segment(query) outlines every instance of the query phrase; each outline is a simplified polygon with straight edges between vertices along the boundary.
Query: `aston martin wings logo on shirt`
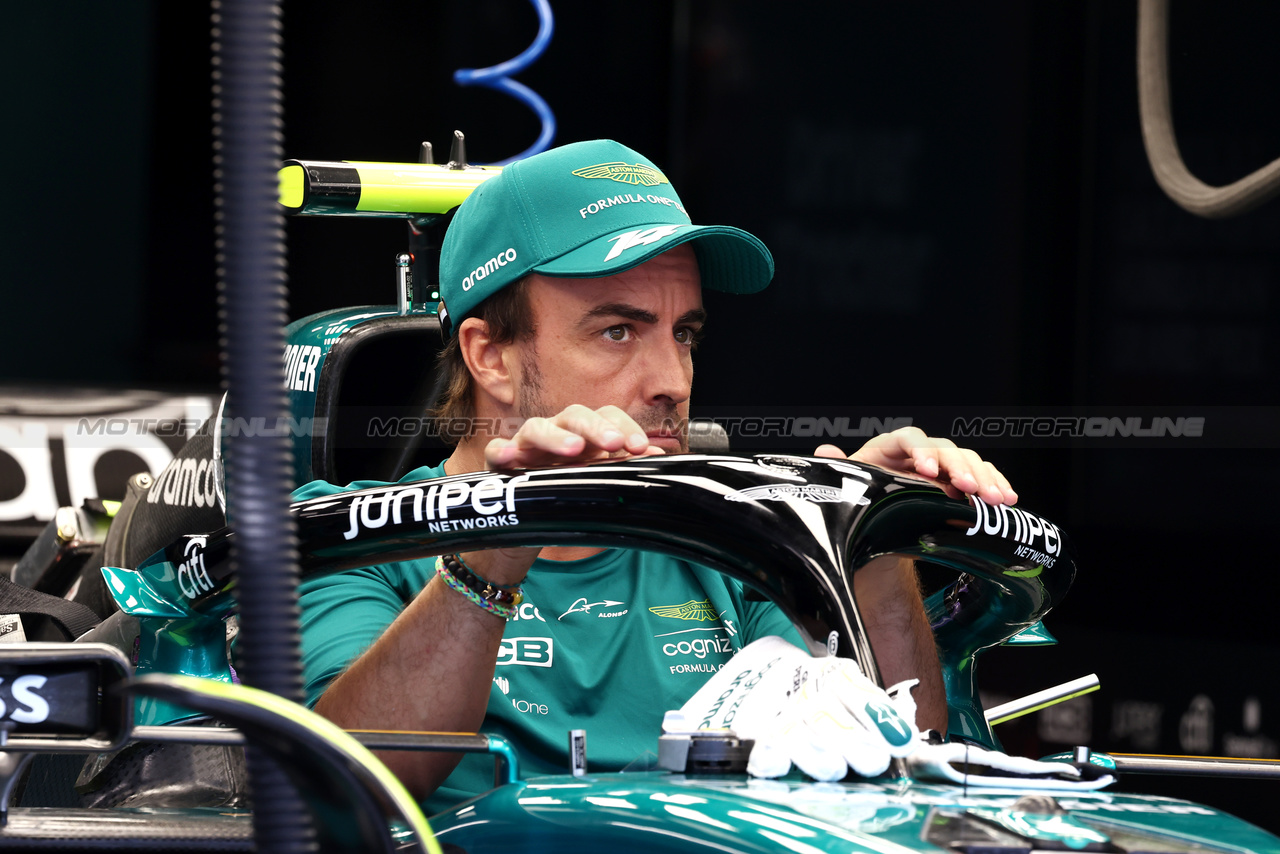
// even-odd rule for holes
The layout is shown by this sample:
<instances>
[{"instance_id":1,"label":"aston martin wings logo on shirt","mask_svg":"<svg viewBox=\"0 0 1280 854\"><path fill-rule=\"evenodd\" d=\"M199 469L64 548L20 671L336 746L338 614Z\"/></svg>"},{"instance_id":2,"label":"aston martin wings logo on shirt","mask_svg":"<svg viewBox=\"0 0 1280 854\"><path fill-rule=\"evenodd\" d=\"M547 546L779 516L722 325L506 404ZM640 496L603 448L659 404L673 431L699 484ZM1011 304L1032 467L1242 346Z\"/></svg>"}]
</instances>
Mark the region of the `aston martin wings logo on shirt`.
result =
<instances>
[{"instance_id":1,"label":"aston martin wings logo on shirt","mask_svg":"<svg viewBox=\"0 0 1280 854\"><path fill-rule=\"evenodd\" d=\"M650 611L660 617L697 621L714 621L719 618L708 600L697 601L692 600L679 605L675 605L651 607Z\"/></svg>"},{"instance_id":2,"label":"aston martin wings logo on shirt","mask_svg":"<svg viewBox=\"0 0 1280 854\"><path fill-rule=\"evenodd\" d=\"M655 186L669 183L668 179L659 171L651 167L640 164L628 164L619 161L600 164L572 171L577 176L590 179L600 178L633 185Z\"/></svg>"}]
</instances>

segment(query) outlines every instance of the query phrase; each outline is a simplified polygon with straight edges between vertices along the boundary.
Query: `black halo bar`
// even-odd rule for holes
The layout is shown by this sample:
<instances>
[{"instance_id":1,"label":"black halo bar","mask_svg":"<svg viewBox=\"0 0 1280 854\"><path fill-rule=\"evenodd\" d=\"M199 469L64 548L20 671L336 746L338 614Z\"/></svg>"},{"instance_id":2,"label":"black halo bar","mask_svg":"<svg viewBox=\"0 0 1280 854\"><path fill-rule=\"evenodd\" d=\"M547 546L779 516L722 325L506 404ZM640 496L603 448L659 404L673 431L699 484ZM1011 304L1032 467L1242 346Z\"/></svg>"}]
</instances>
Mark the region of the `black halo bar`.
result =
<instances>
[{"instance_id":1,"label":"black halo bar","mask_svg":"<svg viewBox=\"0 0 1280 854\"><path fill-rule=\"evenodd\" d=\"M745 457L686 455L603 462L589 465L507 473L481 472L414 482L402 482L295 503L303 575L484 548L557 545L630 547L662 552L713 568L739 579L778 604L808 639L812 649L856 658L874 678L878 676L853 595L853 571L878 555L897 554L926 560L963 572L963 594L954 599L966 612L1018 628L1035 622L1066 593L1077 568L1067 535L1041 517L1026 511L952 499L930 483L850 461L776 455ZM177 568L192 555L185 535L138 567L159 592L198 613L225 614L234 580L227 557L233 531L225 528L208 535L203 551L205 588L188 597L178 585Z\"/></svg>"}]
</instances>

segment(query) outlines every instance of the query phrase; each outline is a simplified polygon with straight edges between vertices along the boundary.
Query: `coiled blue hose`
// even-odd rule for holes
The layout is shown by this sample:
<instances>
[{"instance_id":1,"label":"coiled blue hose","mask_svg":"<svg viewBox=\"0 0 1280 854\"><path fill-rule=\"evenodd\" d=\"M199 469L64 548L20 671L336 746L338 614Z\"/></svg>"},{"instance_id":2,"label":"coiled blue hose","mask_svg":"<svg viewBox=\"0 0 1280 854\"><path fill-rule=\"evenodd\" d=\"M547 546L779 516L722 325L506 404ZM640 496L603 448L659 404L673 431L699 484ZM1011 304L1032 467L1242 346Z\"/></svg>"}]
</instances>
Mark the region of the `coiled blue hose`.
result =
<instances>
[{"instance_id":1,"label":"coiled blue hose","mask_svg":"<svg viewBox=\"0 0 1280 854\"><path fill-rule=\"evenodd\" d=\"M509 78L527 67L539 58L546 49L554 30L554 22L549 0L530 0L537 13L539 21L539 30L530 46L516 57L491 67L480 69L457 69L454 74L454 81L461 86L482 86L502 92L528 106L541 120L541 133L533 145L519 154L492 165L504 166L512 162L532 156L546 150L554 139L556 131L556 122L554 114L544 99L530 88Z\"/></svg>"}]
</instances>

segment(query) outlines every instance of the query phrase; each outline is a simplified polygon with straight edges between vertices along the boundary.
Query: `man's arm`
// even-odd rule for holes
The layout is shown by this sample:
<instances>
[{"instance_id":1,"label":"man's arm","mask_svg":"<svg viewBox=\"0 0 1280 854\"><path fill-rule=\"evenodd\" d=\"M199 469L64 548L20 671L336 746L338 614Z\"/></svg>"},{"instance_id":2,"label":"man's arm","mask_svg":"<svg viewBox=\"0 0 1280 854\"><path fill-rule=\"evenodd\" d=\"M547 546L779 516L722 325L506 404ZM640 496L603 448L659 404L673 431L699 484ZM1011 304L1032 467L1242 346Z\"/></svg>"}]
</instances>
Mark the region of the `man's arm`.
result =
<instances>
[{"instance_id":1,"label":"man's arm","mask_svg":"<svg viewBox=\"0 0 1280 854\"><path fill-rule=\"evenodd\" d=\"M373 645L332 682L315 705L315 711L343 727L446 732L476 732L483 723L506 620L481 609L434 576ZM643 430L616 406L593 411L583 407L570 407L553 418L530 418L512 439L495 439L485 449L482 463L468 462L465 452L454 456L464 461L449 472L575 463L620 454L662 453L660 449L650 449ZM379 755L416 798L429 797L453 770L460 758L457 754L396 751ZM463 559L476 574L501 585L520 584L539 552L537 548L513 548L464 553Z\"/></svg>"},{"instance_id":2,"label":"man's arm","mask_svg":"<svg viewBox=\"0 0 1280 854\"><path fill-rule=\"evenodd\" d=\"M888 687L908 679L920 679L912 694L917 706L916 724L921 730L932 729L946 733L949 714L944 681L932 631L926 616L914 562L907 558L885 556L871 561L857 572L854 579L854 592L884 685Z\"/></svg>"},{"instance_id":3,"label":"man's arm","mask_svg":"<svg viewBox=\"0 0 1280 854\"><path fill-rule=\"evenodd\" d=\"M883 557L866 564L855 576L855 594L885 686L915 677L921 681L913 693L916 702L918 727L946 732L948 715L944 681L932 632L927 619L914 562L907 558ZM952 497L976 494L991 505L1016 503L1018 497L1003 474L973 451L958 448L949 440L929 437L916 427L907 427L874 437L848 458L896 471L918 475L940 484ZM844 459L845 453L831 444L816 448L815 456Z\"/></svg>"},{"instance_id":4,"label":"man's arm","mask_svg":"<svg viewBox=\"0 0 1280 854\"><path fill-rule=\"evenodd\" d=\"M373 645L331 684L315 705L315 711L343 727L438 732L478 732L483 722L505 621L471 603L436 577L431 580ZM396 751L379 755L415 797L426 798L446 779L461 757L456 754ZM537 549L509 549L464 554L466 563L484 577L502 584L519 582L536 556Z\"/></svg>"}]
</instances>

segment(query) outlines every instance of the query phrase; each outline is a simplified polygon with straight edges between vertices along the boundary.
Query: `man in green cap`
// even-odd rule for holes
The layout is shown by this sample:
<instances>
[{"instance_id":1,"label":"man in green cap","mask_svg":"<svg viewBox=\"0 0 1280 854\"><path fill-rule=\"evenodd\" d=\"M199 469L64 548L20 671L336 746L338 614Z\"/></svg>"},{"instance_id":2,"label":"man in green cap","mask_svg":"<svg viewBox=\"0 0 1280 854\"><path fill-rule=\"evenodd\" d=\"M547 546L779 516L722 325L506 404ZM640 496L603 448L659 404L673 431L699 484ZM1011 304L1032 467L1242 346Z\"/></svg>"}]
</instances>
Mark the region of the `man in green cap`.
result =
<instances>
[{"instance_id":1,"label":"man in green cap","mask_svg":"<svg viewBox=\"0 0 1280 854\"><path fill-rule=\"evenodd\" d=\"M441 466L415 470L405 480L475 471L554 466L613 457L686 452L693 349L705 320L701 289L752 294L772 279L773 259L760 240L734 227L693 225L667 177L645 157L615 142L599 140L563 146L514 164L479 186L457 212L442 247L440 316L448 342L443 358L450 381L439 416L501 429L471 431ZM678 708L744 644L769 634L799 639L777 607L745 599L740 582L668 556L616 549L565 547L490 550L322 576L303 583L302 601L308 699L317 711L348 728L493 732L519 744L525 773L560 773L566 769L566 730L587 727L593 768L621 768L651 749L664 711ZM886 684L916 677L920 728L946 729L945 692L913 565L889 557L869 564L856 578L858 602ZM851 458L940 481L953 495L977 494L990 505L1017 501L1004 476L972 452L906 427L872 439ZM402 752L383 757L413 792L440 809L491 787L492 765L487 757ZM316 482L297 492L299 499L331 494L339 488ZM844 457L835 446L823 445L817 455Z\"/></svg>"}]
</instances>

